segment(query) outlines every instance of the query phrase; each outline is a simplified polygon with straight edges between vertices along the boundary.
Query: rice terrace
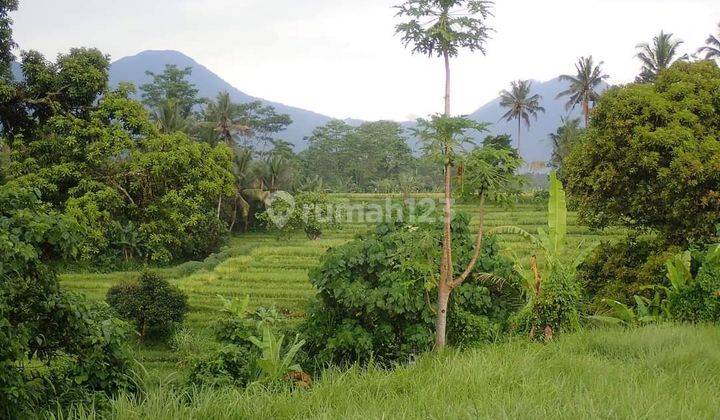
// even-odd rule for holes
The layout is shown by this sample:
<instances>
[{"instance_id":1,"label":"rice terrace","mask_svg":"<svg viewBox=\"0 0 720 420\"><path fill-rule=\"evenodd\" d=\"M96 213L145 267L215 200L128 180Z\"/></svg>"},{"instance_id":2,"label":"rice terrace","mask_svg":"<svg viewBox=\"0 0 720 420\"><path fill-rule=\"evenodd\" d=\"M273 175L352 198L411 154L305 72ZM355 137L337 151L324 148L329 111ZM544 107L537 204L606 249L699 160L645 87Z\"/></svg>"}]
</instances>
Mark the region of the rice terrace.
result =
<instances>
[{"instance_id":1,"label":"rice terrace","mask_svg":"<svg viewBox=\"0 0 720 420\"><path fill-rule=\"evenodd\" d=\"M102 1L0 0L0 419L646 419L716 419L720 411L720 4L708 0L652 2L429 0L277 0L214 0Z\"/></svg>"}]
</instances>

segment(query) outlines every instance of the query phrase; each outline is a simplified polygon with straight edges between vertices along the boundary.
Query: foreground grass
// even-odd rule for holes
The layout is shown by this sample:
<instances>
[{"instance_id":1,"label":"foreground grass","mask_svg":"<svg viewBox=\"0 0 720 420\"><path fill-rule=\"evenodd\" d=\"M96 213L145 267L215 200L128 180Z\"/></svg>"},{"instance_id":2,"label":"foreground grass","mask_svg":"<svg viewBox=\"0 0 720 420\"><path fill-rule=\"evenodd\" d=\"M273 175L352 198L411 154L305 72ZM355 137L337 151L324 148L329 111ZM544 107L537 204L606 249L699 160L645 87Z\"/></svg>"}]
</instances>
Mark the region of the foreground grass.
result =
<instances>
[{"instance_id":1,"label":"foreground grass","mask_svg":"<svg viewBox=\"0 0 720 420\"><path fill-rule=\"evenodd\" d=\"M142 399L121 398L111 404L109 417L119 419L235 419L318 418L322 419L373 418L521 418L525 419L546 418L679 418L696 419L720 417L720 332L717 327L657 326L634 330L594 330L566 336L549 345L532 344L524 340L487 346L462 353L425 356L413 365L387 372L382 370L330 372L309 391L273 393L259 389L239 390L199 390L179 394L166 385L153 389ZM74 414L81 418L94 418L98 415L91 410Z\"/></svg>"}]
</instances>

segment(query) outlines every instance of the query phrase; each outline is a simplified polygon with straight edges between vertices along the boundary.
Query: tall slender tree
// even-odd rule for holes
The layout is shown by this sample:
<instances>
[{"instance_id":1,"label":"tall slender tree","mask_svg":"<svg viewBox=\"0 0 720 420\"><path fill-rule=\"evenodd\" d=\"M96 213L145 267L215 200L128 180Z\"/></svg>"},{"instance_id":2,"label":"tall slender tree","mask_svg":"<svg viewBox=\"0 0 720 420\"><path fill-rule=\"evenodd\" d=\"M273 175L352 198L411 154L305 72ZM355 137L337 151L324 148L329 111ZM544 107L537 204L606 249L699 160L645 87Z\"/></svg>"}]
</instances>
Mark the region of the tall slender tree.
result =
<instances>
[{"instance_id":1,"label":"tall slender tree","mask_svg":"<svg viewBox=\"0 0 720 420\"><path fill-rule=\"evenodd\" d=\"M452 146L454 142L452 130L445 130L440 128L454 129L459 126L460 130L470 128L466 123L451 119L451 78L450 59L457 56L461 49L485 53L485 46L491 30L486 23L491 14L492 2L481 0L408 0L397 7L398 11L397 16L408 18L406 22L397 25L396 32L401 35L405 46L411 48L412 52L442 58L444 63L445 77L444 119L435 119L442 127L436 126L436 133L447 138L435 140L442 145L444 157L443 168L445 198L444 211L443 248L438 286L438 312L436 322L436 349L441 350L446 344L447 307L452 290L468 276L464 273L461 279L453 279L451 218L453 153Z\"/></svg>"},{"instance_id":2,"label":"tall slender tree","mask_svg":"<svg viewBox=\"0 0 720 420\"><path fill-rule=\"evenodd\" d=\"M705 58L709 60L716 59L720 59L720 22L718 25L718 36L713 35L711 34L706 41L706 45L704 47L700 48L698 52L702 54L705 54Z\"/></svg>"},{"instance_id":3,"label":"tall slender tree","mask_svg":"<svg viewBox=\"0 0 720 420\"><path fill-rule=\"evenodd\" d=\"M530 118L532 117L536 120L540 112L544 113L545 109L540 104L542 97L538 94L531 94L532 82L525 80L513 81L510 91L504 90L500 93L501 99L500 105L509 110L501 117L508 121L517 120L518 128L517 143L518 153L521 153L521 137L522 121L529 128L531 124Z\"/></svg>"},{"instance_id":4,"label":"tall slender tree","mask_svg":"<svg viewBox=\"0 0 720 420\"><path fill-rule=\"evenodd\" d=\"M9 17L9 13L18 10L18 0L0 0L0 77L10 79L11 75L11 64L15 58L12 52L13 49L17 46L12 37L13 33L12 28L13 20Z\"/></svg>"},{"instance_id":5,"label":"tall slender tree","mask_svg":"<svg viewBox=\"0 0 720 420\"><path fill-rule=\"evenodd\" d=\"M637 45L638 53L636 57L642 61L643 65L640 75L636 78L636 82L641 83L650 83L654 82L661 71L669 67L678 59L683 60L689 59L687 55L678 58L679 48L684 42L674 37L672 33L666 33L662 30L660 34L654 37L652 43L642 43Z\"/></svg>"},{"instance_id":6,"label":"tall slender tree","mask_svg":"<svg viewBox=\"0 0 720 420\"><path fill-rule=\"evenodd\" d=\"M601 85L609 76L602 71L603 61L595 65L592 55L588 57L581 57L576 64L576 75L564 75L560 76L560 81L565 81L570 83L570 87L566 90L559 93L556 98L557 100L568 95L569 98L565 109L569 111L579 104L582 107L586 127L589 122L589 115L591 107L599 98L598 89Z\"/></svg>"}]
</instances>

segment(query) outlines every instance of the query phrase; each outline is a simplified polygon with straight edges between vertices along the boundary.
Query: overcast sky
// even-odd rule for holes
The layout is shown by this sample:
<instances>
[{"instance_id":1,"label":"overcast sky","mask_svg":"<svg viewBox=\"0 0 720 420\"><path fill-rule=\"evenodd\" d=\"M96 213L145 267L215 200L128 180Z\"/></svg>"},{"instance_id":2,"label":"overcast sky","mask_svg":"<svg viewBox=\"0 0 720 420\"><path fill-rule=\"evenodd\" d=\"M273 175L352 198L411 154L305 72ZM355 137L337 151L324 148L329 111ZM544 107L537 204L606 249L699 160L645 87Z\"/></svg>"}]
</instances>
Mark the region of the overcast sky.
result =
<instances>
[{"instance_id":1,"label":"overcast sky","mask_svg":"<svg viewBox=\"0 0 720 420\"><path fill-rule=\"evenodd\" d=\"M94 46L111 55L113 60L149 49L173 49L185 53L248 94L341 118L349 117L370 120L412 118L442 111L443 70L441 61L408 53L394 34L394 6L398 0L21 0L20 10L15 15L15 38L22 49L36 49L50 57L76 46ZM685 52L694 52L712 32L716 33L720 15L720 0L497 0L491 26L497 30L488 45L488 55L465 53L453 63L453 113L469 113L493 98L515 78L547 80L572 71L577 56L591 54L603 61L613 83L632 81L639 69L634 47L665 28L686 41Z\"/></svg>"}]
</instances>

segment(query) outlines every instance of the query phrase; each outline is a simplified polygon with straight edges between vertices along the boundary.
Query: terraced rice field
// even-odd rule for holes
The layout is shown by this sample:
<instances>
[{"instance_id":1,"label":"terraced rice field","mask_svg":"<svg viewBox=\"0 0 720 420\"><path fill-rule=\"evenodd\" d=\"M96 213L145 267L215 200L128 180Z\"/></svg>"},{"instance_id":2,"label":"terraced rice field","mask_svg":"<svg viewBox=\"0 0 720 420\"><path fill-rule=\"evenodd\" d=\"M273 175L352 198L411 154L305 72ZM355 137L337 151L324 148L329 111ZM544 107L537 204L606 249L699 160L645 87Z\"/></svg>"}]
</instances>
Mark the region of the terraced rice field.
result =
<instances>
[{"instance_id":1,"label":"terraced rice field","mask_svg":"<svg viewBox=\"0 0 720 420\"><path fill-rule=\"evenodd\" d=\"M250 233L232 238L225 249L203 262L191 262L158 271L189 294L191 310L185 325L195 334L210 337L209 325L220 315L221 304L217 294L228 297L249 295L253 307L276 305L296 321L302 318L306 307L315 292L308 279L308 270L317 265L320 258L328 248L341 245L359 234L372 228L371 224L355 220L350 223L343 223L339 229L325 232L322 238L316 241L308 240L301 232L284 238L273 234ZM543 205L519 205L510 209L490 206L486 219L489 227L508 225L519 226L535 234L538 227L546 224L547 212ZM94 299L103 300L108 289L114 285L137 276L137 272L118 272L106 274L66 274L62 276L62 284L72 290L84 293ZM171 372L178 361L176 355L166 346L144 346L139 348L138 359L148 368ZM578 225L575 213L568 216L568 245L571 250L583 242L591 242L620 235L618 230L597 232ZM502 246L520 257L530 256L533 251L526 241L516 235L499 235ZM376 204L383 205L388 196L380 195L333 195L333 200L368 206ZM473 215L473 228L477 230L477 207L472 204L458 204L455 210Z\"/></svg>"}]
</instances>

